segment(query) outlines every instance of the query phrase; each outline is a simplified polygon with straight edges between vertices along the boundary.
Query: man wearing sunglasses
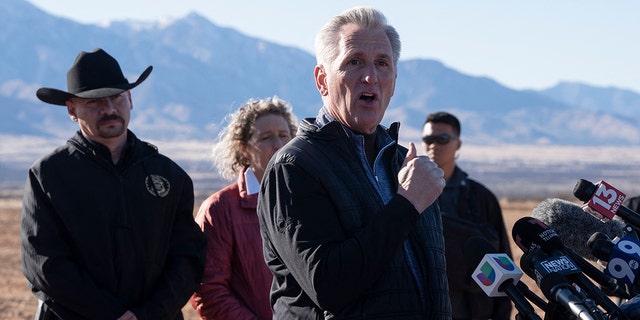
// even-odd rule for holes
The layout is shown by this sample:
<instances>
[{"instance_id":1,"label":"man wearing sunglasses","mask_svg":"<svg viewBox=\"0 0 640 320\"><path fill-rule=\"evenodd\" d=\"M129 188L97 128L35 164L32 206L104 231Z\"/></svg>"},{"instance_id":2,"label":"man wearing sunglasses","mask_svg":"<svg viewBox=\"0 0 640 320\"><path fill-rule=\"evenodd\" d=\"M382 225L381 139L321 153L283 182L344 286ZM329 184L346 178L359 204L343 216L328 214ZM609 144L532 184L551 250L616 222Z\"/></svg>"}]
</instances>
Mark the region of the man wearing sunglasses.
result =
<instances>
[{"instance_id":1,"label":"man wearing sunglasses","mask_svg":"<svg viewBox=\"0 0 640 320\"><path fill-rule=\"evenodd\" d=\"M488 298L472 280L470 275L476 266L468 262L470 253L465 251L465 241L470 238L483 237L496 248L496 252L512 255L499 203L493 193L478 182L468 178L466 173L456 165L457 154L462 144L460 137L461 128L459 120L452 114L445 112L437 112L428 115L423 127L423 147L427 156L443 170L446 183L445 189L438 199L442 215L445 240L445 254L447 262L447 274L449 281L449 291L454 320L470 319L485 319L504 320L511 319L511 301L507 298Z\"/></svg>"}]
</instances>

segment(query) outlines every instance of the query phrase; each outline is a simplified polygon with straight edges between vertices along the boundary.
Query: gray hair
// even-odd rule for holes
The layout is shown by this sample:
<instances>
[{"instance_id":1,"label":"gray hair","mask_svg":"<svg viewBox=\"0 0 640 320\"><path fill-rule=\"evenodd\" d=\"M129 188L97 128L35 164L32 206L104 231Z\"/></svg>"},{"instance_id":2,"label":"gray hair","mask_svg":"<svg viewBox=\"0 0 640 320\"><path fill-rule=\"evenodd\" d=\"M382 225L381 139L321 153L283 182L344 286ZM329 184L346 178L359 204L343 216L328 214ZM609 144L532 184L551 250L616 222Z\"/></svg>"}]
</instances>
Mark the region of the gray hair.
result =
<instances>
[{"instance_id":1,"label":"gray hair","mask_svg":"<svg viewBox=\"0 0 640 320\"><path fill-rule=\"evenodd\" d=\"M343 12L327 21L317 34L314 42L317 64L322 65L326 65L336 58L338 52L339 36L340 28L345 25L353 23L359 26L370 29L381 28L384 30L390 42L392 49L394 66L397 66L400 57L401 45L399 35L393 26L387 24L386 18L379 10L368 7L354 7Z\"/></svg>"},{"instance_id":2,"label":"gray hair","mask_svg":"<svg viewBox=\"0 0 640 320\"><path fill-rule=\"evenodd\" d=\"M247 144L252 134L252 130L257 119L264 115L269 114L281 115L288 123L291 136L294 137L296 133L298 120L292 112L291 106L285 101L275 96L258 100L251 99L235 112L226 116L229 123L218 135L218 142L213 146L211 156L216 167L222 177L228 180L234 180L244 167L250 165L250 160L242 152L241 146Z\"/></svg>"}]
</instances>

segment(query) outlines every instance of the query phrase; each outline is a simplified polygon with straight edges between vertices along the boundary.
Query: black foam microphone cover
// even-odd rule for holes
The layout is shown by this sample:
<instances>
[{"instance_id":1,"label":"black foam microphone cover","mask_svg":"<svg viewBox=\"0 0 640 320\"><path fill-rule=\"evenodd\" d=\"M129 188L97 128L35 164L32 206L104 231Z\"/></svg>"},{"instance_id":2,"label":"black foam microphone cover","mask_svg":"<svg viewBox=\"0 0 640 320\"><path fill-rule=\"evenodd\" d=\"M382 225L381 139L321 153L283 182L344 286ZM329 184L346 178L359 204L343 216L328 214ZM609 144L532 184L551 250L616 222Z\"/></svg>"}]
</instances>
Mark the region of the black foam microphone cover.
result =
<instances>
[{"instance_id":1,"label":"black foam microphone cover","mask_svg":"<svg viewBox=\"0 0 640 320\"><path fill-rule=\"evenodd\" d=\"M587 202L592 197L596 190L596 185L590 181L583 179L579 179L579 180L574 187L573 191L573 195L578 199L583 202Z\"/></svg>"},{"instance_id":2,"label":"black foam microphone cover","mask_svg":"<svg viewBox=\"0 0 640 320\"><path fill-rule=\"evenodd\" d=\"M609 237L605 234L600 232L596 232L588 239L587 244L591 251L593 256L598 259L603 261L607 261L610 259L613 248L615 245Z\"/></svg>"}]
</instances>

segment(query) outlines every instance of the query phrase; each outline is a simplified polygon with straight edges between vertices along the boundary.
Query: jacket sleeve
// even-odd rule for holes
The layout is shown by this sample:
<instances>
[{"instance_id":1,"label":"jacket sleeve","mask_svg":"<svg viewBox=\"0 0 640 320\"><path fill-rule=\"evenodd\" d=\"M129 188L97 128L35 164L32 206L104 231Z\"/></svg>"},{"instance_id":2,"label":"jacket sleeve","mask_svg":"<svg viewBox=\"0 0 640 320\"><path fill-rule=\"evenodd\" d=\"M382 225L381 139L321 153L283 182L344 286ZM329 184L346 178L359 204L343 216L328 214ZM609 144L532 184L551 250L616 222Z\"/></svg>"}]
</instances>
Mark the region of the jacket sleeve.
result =
<instances>
[{"instance_id":1,"label":"jacket sleeve","mask_svg":"<svg viewBox=\"0 0 640 320\"><path fill-rule=\"evenodd\" d=\"M418 218L419 214L408 200L396 194L380 212L360 213L374 216L369 223L353 234L348 234L342 222L357 209L351 207L351 212L345 212L343 203L341 211L333 201L332 195L340 191L328 190L319 179L292 164L276 162L262 180L263 189L259 198L258 209L262 229L273 247L278 249L276 254L309 297L322 309L335 313L358 298L375 283L400 249ZM355 199L348 206L359 206Z\"/></svg>"},{"instance_id":2,"label":"jacket sleeve","mask_svg":"<svg viewBox=\"0 0 640 320\"><path fill-rule=\"evenodd\" d=\"M125 313L126 309L119 303L117 298L97 286L90 277L72 258L72 249L61 221L57 216L47 195L42 188L35 172L31 168L25 185L21 220L22 270L27 280L36 291L41 291L56 304L56 309L64 308L66 313L71 313L73 318L101 319L115 319Z\"/></svg>"},{"instance_id":3,"label":"jacket sleeve","mask_svg":"<svg viewBox=\"0 0 640 320\"><path fill-rule=\"evenodd\" d=\"M197 215L196 220L206 236L208 243L205 268L202 284L193 295L190 302L202 319L257 319L257 316L230 290L230 282L232 273L231 266L233 255L234 241L231 222L228 218L232 211L230 204L222 198L209 197L201 206Z\"/></svg>"},{"instance_id":4,"label":"jacket sleeve","mask_svg":"<svg viewBox=\"0 0 640 320\"><path fill-rule=\"evenodd\" d=\"M204 264L206 245L206 238L193 219L194 197L192 180L186 174L180 192L173 228L170 236L171 240L162 274L153 292L148 300L140 306L131 309L138 319L171 319L181 312L181 308L188 302L189 298L200 284L204 270Z\"/></svg>"}]
</instances>

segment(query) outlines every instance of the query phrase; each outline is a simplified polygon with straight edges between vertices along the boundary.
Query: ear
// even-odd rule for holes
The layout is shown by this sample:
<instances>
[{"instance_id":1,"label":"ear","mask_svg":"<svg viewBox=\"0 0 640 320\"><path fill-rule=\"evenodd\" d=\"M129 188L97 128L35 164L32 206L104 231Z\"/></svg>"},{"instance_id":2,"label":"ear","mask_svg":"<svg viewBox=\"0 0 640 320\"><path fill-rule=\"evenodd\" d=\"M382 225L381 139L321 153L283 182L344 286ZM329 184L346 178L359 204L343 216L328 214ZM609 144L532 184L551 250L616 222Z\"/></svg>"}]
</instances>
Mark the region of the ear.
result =
<instances>
[{"instance_id":1,"label":"ear","mask_svg":"<svg viewBox=\"0 0 640 320\"><path fill-rule=\"evenodd\" d=\"M457 144L456 150L459 150L460 149L462 144L462 140L459 138L456 140Z\"/></svg>"},{"instance_id":2,"label":"ear","mask_svg":"<svg viewBox=\"0 0 640 320\"><path fill-rule=\"evenodd\" d=\"M71 101L72 100L66 100L65 105L66 103L68 114L73 122L77 122L78 120L76 112L75 107Z\"/></svg>"},{"instance_id":3,"label":"ear","mask_svg":"<svg viewBox=\"0 0 640 320\"><path fill-rule=\"evenodd\" d=\"M326 77L327 77L325 69L324 71L324 66L320 65L316 65L314 69L314 75L316 86L318 90L322 96L326 96L328 93L328 89L326 81Z\"/></svg>"},{"instance_id":4,"label":"ear","mask_svg":"<svg viewBox=\"0 0 640 320\"><path fill-rule=\"evenodd\" d=\"M131 96L131 92L132 91L128 90L126 91L127 97L128 101L129 99L130 110L134 109L133 108L133 104Z\"/></svg>"}]
</instances>

